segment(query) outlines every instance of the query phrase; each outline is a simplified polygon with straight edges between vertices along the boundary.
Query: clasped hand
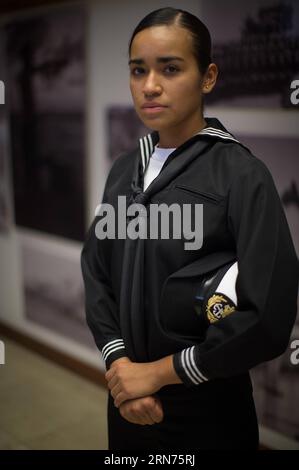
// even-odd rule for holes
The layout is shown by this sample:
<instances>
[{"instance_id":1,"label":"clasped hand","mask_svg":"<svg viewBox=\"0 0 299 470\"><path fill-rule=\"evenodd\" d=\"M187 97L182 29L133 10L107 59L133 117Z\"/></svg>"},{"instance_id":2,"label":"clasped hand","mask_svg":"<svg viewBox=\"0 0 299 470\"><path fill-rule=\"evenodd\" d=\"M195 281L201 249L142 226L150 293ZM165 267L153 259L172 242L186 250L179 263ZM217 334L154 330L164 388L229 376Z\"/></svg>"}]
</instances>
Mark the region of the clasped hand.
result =
<instances>
[{"instance_id":1,"label":"clasped hand","mask_svg":"<svg viewBox=\"0 0 299 470\"><path fill-rule=\"evenodd\" d=\"M116 407L118 407L124 402L131 399L143 397L153 394L161 388L155 372L155 368L154 363L136 363L129 361L121 361L111 366L111 368L106 372L105 377Z\"/></svg>"},{"instance_id":2,"label":"clasped hand","mask_svg":"<svg viewBox=\"0 0 299 470\"><path fill-rule=\"evenodd\" d=\"M149 395L160 388L159 384L155 378L155 374L152 366L148 363L143 364L131 362L128 358L122 358L113 362L111 367L105 376L114 401L115 406L117 406L122 417L131 423L143 425L151 425L163 421L163 411L160 399L154 395ZM152 373L154 377L150 377Z\"/></svg>"}]
</instances>

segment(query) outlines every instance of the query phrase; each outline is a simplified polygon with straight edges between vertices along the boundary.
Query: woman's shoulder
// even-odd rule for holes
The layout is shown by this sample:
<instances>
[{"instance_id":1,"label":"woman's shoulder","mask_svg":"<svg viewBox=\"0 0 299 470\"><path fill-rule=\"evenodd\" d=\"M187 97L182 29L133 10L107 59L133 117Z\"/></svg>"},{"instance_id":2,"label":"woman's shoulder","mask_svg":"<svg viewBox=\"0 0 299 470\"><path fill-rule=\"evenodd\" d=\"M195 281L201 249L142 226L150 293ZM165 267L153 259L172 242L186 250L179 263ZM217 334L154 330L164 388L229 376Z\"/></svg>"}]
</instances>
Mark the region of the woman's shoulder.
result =
<instances>
[{"instance_id":1,"label":"woman's shoulder","mask_svg":"<svg viewBox=\"0 0 299 470\"><path fill-rule=\"evenodd\" d=\"M204 137L215 142L211 149L211 153L208 153L213 165L215 164L218 169L222 170L228 177L231 176L258 171L262 173L268 173L268 169L261 159L257 155L253 154L252 150L236 135L232 133L216 118L206 118L208 126L199 133Z\"/></svg>"},{"instance_id":2,"label":"woman's shoulder","mask_svg":"<svg viewBox=\"0 0 299 470\"><path fill-rule=\"evenodd\" d=\"M247 146L240 141L234 142L219 142L215 149L215 155L218 161L221 160L222 165L226 167L228 172L232 174L235 177L246 175L250 177L250 175L259 175L262 177L271 177L269 169L259 156L254 154Z\"/></svg>"}]
</instances>

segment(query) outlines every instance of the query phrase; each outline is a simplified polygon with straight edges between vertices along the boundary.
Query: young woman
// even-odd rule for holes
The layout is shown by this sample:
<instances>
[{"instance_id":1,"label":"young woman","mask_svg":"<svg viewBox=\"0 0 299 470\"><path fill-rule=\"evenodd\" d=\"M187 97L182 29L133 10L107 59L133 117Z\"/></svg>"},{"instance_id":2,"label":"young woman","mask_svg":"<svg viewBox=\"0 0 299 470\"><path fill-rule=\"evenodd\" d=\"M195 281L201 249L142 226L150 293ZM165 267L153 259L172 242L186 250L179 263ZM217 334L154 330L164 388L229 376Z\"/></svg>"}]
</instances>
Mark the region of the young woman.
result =
<instances>
[{"instance_id":1,"label":"young woman","mask_svg":"<svg viewBox=\"0 0 299 470\"><path fill-rule=\"evenodd\" d=\"M198 18L182 10L164 8L148 14L134 30L129 47L130 88L137 114L152 133L141 139L138 146L116 160L109 174L102 202L113 208L118 225L114 236L100 236L104 212L97 214L90 228L82 252L82 270L85 283L87 321L107 366L109 450L131 449L160 450L173 449L256 449L258 445L258 428L249 371L255 365L278 356L286 349L296 313L298 274L297 259L283 210L271 176L264 164L250 153L217 119L203 116L203 95L211 92L216 83L218 70L211 58L211 39L207 28ZM235 261L239 264L236 284L237 306L215 321L204 321L195 311L195 298L199 286L207 279L207 286L216 271ZM178 212L169 218L171 236L153 236L152 205L171 207L175 204ZM119 236L118 227L122 225L120 195L125 203L127 236ZM134 215L141 206L144 210L135 222ZM190 242L190 227L195 227L193 234L197 240ZM184 211L187 205L190 209L189 219ZM174 220L178 215L183 217L179 224Z\"/></svg>"}]
</instances>

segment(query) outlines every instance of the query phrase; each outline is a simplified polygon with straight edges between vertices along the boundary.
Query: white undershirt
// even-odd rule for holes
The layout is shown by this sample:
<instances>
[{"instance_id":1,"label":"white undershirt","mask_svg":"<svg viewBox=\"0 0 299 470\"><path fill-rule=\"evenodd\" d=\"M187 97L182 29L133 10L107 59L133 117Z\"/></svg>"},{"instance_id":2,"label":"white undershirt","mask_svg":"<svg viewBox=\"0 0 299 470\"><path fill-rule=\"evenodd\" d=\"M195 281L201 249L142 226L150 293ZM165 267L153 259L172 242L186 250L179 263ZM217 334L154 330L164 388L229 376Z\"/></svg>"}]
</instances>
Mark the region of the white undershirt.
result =
<instances>
[{"instance_id":1,"label":"white undershirt","mask_svg":"<svg viewBox=\"0 0 299 470\"><path fill-rule=\"evenodd\" d=\"M155 146L154 151L150 158L148 166L144 174L144 185L143 190L145 191L152 181L157 177L161 170L164 163L168 157L176 148L162 148Z\"/></svg>"}]
</instances>

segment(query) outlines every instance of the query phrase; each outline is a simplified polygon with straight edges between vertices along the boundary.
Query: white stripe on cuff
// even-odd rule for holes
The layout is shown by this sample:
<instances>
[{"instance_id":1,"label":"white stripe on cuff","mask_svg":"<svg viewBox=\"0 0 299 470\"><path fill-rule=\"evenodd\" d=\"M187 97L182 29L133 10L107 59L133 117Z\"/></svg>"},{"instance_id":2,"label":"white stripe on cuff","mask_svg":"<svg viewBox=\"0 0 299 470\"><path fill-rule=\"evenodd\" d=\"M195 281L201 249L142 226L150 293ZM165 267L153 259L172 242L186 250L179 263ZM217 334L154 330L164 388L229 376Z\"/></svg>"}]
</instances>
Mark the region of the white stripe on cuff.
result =
<instances>
[{"instance_id":1,"label":"white stripe on cuff","mask_svg":"<svg viewBox=\"0 0 299 470\"><path fill-rule=\"evenodd\" d=\"M110 345L117 343L124 343L122 338L118 338L108 342L102 349L102 353L105 353L106 349L110 347Z\"/></svg>"},{"instance_id":2,"label":"white stripe on cuff","mask_svg":"<svg viewBox=\"0 0 299 470\"><path fill-rule=\"evenodd\" d=\"M200 372L195 363L194 356L194 350L195 346L191 346L193 347L185 349L181 353L181 357L182 365L186 374L189 378L194 384L198 384L208 380L204 375Z\"/></svg>"},{"instance_id":3,"label":"white stripe on cuff","mask_svg":"<svg viewBox=\"0 0 299 470\"><path fill-rule=\"evenodd\" d=\"M103 357L103 358L105 362L110 355L111 354L116 351L120 349L125 349L125 346L123 345L121 346L119 346L114 348L107 352L108 353L104 356Z\"/></svg>"},{"instance_id":4,"label":"white stripe on cuff","mask_svg":"<svg viewBox=\"0 0 299 470\"><path fill-rule=\"evenodd\" d=\"M183 350L181 353L181 357L182 365L186 374L189 378L194 384L197 384L196 380L194 379L188 369L188 367L185 360L185 355L187 354L187 350Z\"/></svg>"},{"instance_id":5,"label":"white stripe on cuff","mask_svg":"<svg viewBox=\"0 0 299 470\"><path fill-rule=\"evenodd\" d=\"M119 349L125 349L124 342L122 339L115 339L117 340L113 340L108 343L103 347L101 352L102 352L103 358L106 362L107 357L113 352Z\"/></svg>"},{"instance_id":6,"label":"white stripe on cuff","mask_svg":"<svg viewBox=\"0 0 299 470\"><path fill-rule=\"evenodd\" d=\"M195 346L192 346L191 348L190 355L191 361L194 371L196 371L200 378L204 381L208 381L208 378L203 375L203 374L198 368L195 362L194 353L195 355Z\"/></svg>"}]
</instances>

